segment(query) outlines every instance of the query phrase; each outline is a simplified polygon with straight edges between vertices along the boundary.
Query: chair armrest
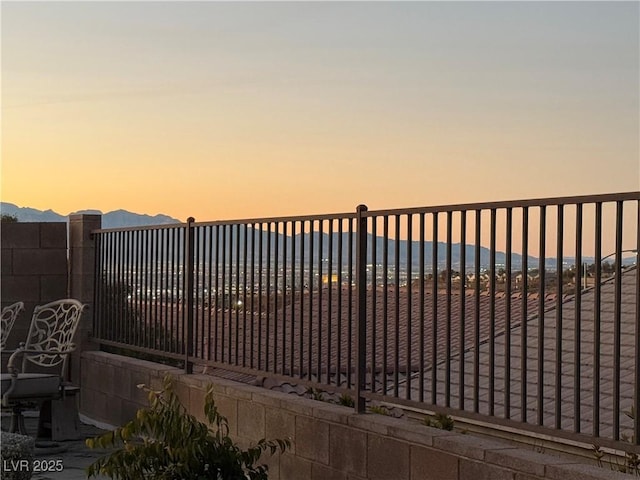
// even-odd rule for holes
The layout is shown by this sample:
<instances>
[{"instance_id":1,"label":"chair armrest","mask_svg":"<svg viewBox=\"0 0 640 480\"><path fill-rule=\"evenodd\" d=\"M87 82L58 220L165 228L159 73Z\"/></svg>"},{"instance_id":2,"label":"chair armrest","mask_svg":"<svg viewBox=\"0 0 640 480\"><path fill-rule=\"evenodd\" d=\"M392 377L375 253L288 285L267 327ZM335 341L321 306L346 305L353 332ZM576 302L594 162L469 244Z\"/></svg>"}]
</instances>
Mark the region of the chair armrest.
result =
<instances>
[{"instance_id":1,"label":"chair armrest","mask_svg":"<svg viewBox=\"0 0 640 480\"><path fill-rule=\"evenodd\" d=\"M9 406L8 401L10 395L14 390L16 388L17 380L17 375L14 376L12 372L11 377L11 383L8 389L2 392L2 398L1 403L3 407Z\"/></svg>"},{"instance_id":2,"label":"chair armrest","mask_svg":"<svg viewBox=\"0 0 640 480\"><path fill-rule=\"evenodd\" d=\"M16 358L24 353L25 347L23 341L18 348L14 351L9 358L7 365L7 371L14 377L18 376L19 370L15 367Z\"/></svg>"},{"instance_id":3,"label":"chair armrest","mask_svg":"<svg viewBox=\"0 0 640 480\"><path fill-rule=\"evenodd\" d=\"M20 369L15 365L17 358L25 354L35 354L66 355L76 350L75 344L70 344L66 349L62 350L53 350L31 349L26 349L23 342L12 354L9 358L7 365L7 370L11 375L15 377L20 373Z\"/></svg>"}]
</instances>

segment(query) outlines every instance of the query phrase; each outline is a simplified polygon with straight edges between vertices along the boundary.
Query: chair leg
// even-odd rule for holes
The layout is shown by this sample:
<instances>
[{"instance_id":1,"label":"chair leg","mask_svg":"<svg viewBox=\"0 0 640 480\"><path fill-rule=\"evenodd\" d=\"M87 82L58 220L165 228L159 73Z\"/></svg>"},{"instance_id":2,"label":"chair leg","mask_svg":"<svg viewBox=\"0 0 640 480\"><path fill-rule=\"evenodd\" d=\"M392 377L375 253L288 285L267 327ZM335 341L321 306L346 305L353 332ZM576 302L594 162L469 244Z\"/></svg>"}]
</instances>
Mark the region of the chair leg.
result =
<instances>
[{"instance_id":1,"label":"chair leg","mask_svg":"<svg viewBox=\"0 0 640 480\"><path fill-rule=\"evenodd\" d=\"M15 405L12 410L11 421L10 425L9 432L16 433L24 435L28 435L27 432L21 406Z\"/></svg>"},{"instance_id":2,"label":"chair leg","mask_svg":"<svg viewBox=\"0 0 640 480\"><path fill-rule=\"evenodd\" d=\"M50 400L44 402L40 407L38 423L38 431L37 438L52 439L52 404Z\"/></svg>"}]
</instances>

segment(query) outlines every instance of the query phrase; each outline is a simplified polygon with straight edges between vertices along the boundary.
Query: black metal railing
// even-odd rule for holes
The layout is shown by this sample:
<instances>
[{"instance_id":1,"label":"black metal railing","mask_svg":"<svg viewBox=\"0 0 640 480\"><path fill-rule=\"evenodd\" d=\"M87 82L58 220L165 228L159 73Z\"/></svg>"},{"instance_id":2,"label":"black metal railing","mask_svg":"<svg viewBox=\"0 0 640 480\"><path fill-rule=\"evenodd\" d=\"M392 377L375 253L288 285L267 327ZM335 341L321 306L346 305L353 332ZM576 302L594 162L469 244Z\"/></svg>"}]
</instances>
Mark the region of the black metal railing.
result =
<instances>
[{"instance_id":1,"label":"black metal railing","mask_svg":"<svg viewBox=\"0 0 640 480\"><path fill-rule=\"evenodd\" d=\"M640 192L618 194L374 211L360 205L355 213L230 221L198 222L147 228L98 230L94 232L97 248L95 338L104 345L181 361L188 373L194 364L218 366L230 370L272 377L354 395L357 412L364 411L367 400L379 400L550 435L617 448L625 446L639 451L640 326L638 250L640 246Z\"/></svg>"}]
</instances>

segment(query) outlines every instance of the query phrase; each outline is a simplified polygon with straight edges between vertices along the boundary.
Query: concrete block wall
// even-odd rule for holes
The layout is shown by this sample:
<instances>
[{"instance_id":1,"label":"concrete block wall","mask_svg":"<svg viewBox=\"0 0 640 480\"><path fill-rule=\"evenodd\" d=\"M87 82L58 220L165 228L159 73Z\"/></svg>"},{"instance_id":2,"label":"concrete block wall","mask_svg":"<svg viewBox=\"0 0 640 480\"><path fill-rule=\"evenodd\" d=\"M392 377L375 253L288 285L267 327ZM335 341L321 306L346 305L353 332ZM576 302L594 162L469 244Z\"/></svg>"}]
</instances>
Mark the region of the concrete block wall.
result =
<instances>
[{"instance_id":1,"label":"concrete block wall","mask_svg":"<svg viewBox=\"0 0 640 480\"><path fill-rule=\"evenodd\" d=\"M202 419L205 392L209 384L213 384L216 403L221 413L228 418L231 436L244 447L263 438L291 438L292 448L284 454L267 458L271 480L481 480L485 479L500 480L585 480L626 479L630 476L571 460L539 453L510 444L479 437L435 429L403 419L397 419L374 414L357 415L349 408L277 392L205 375L187 375L181 370L149 362L101 352L82 352L82 373L81 408L83 415L102 423L119 426L133 417L137 409L147 405L146 395L135 386L141 382L158 388L167 372L175 376L177 392L192 414Z\"/></svg>"},{"instance_id":2,"label":"concrete block wall","mask_svg":"<svg viewBox=\"0 0 640 480\"><path fill-rule=\"evenodd\" d=\"M57 222L55 223L3 223L0 231L1 237L1 305L4 307L18 301L25 302L25 309L17 320L8 341L7 349L13 348L26 337L33 309L37 305L68 297L67 227L66 223Z\"/></svg>"}]
</instances>

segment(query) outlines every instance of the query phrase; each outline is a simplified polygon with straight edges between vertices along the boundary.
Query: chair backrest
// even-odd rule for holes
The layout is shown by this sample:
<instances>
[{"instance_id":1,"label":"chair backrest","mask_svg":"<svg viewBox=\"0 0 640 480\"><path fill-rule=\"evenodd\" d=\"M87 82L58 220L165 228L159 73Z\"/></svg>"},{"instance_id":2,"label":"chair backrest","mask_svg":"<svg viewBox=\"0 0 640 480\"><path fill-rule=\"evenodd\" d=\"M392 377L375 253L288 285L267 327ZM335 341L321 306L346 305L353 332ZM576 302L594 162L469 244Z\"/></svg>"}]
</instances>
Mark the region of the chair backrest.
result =
<instances>
[{"instance_id":1,"label":"chair backrest","mask_svg":"<svg viewBox=\"0 0 640 480\"><path fill-rule=\"evenodd\" d=\"M3 308L2 309L0 321L0 351L5 348L9 334L19 314L24 308L24 302L17 302L13 304Z\"/></svg>"},{"instance_id":2,"label":"chair backrest","mask_svg":"<svg viewBox=\"0 0 640 480\"><path fill-rule=\"evenodd\" d=\"M68 354L75 348L72 341L80 320L81 314L85 307L82 303L74 299L63 299L35 307L26 341L24 347L26 351L23 356L22 371L26 373L28 362L43 367L55 367L62 364L60 374L64 372Z\"/></svg>"}]
</instances>

